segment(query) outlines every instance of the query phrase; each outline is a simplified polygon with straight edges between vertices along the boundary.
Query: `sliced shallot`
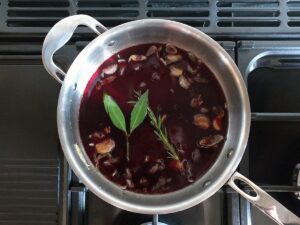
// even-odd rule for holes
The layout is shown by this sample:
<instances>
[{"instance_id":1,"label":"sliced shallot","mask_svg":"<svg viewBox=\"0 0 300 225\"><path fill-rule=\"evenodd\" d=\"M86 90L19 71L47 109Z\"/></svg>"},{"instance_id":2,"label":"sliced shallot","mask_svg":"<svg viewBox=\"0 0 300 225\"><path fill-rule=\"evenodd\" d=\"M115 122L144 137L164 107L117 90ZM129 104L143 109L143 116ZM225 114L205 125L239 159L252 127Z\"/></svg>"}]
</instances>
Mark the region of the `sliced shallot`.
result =
<instances>
[{"instance_id":1,"label":"sliced shallot","mask_svg":"<svg viewBox=\"0 0 300 225\"><path fill-rule=\"evenodd\" d=\"M123 75L126 68L126 63L127 63L125 59L120 59L118 60L119 68L119 75L122 76Z\"/></svg>"},{"instance_id":2,"label":"sliced shallot","mask_svg":"<svg viewBox=\"0 0 300 225\"><path fill-rule=\"evenodd\" d=\"M182 76L180 76L179 79L179 83L181 87L185 89L189 89L189 88L191 84L191 83L186 77Z\"/></svg>"},{"instance_id":3,"label":"sliced shallot","mask_svg":"<svg viewBox=\"0 0 300 225\"><path fill-rule=\"evenodd\" d=\"M190 74L195 75L197 73L198 69L197 68L193 68L189 63L187 66L187 70Z\"/></svg>"},{"instance_id":4,"label":"sliced shallot","mask_svg":"<svg viewBox=\"0 0 300 225\"><path fill-rule=\"evenodd\" d=\"M109 76L104 79L103 78L103 83L101 84L105 85L110 83L114 81L117 77L116 75L111 75Z\"/></svg>"},{"instance_id":5,"label":"sliced shallot","mask_svg":"<svg viewBox=\"0 0 300 225\"><path fill-rule=\"evenodd\" d=\"M145 55L148 57L152 55L157 52L158 52L158 50L156 46L155 45L151 45L153 46L150 46Z\"/></svg>"},{"instance_id":6,"label":"sliced shallot","mask_svg":"<svg viewBox=\"0 0 300 225\"><path fill-rule=\"evenodd\" d=\"M128 62L134 61L135 62L139 62L144 61L148 58L146 56L142 55L131 55L128 60Z\"/></svg>"},{"instance_id":7,"label":"sliced shallot","mask_svg":"<svg viewBox=\"0 0 300 225\"><path fill-rule=\"evenodd\" d=\"M134 63L132 66L132 68L136 71L138 71L142 66L142 64L138 63Z\"/></svg>"},{"instance_id":8,"label":"sliced shallot","mask_svg":"<svg viewBox=\"0 0 300 225\"><path fill-rule=\"evenodd\" d=\"M204 114L209 112L209 109L206 107L201 107L200 110L200 112Z\"/></svg>"},{"instance_id":9,"label":"sliced shallot","mask_svg":"<svg viewBox=\"0 0 300 225\"><path fill-rule=\"evenodd\" d=\"M116 72L118 68L118 64L114 63L115 64L112 64L104 68L102 69L104 70L102 70L104 74L110 75L115 73Z\"/></svg>"},{"instance_id":10,"label":"sliced shallot","mask_svg":"<svg viewBox=\"0 0 300 225\"><path fill-rule=\"evenodd\" d=\"M198 83L203 83L204 84L209 82L207 78L201 76L201 74L197 73L199 74L195 74L197 75L193 77L193 80Z\"/></svg>"},{"instance_id":11,"label":"sliced shallot","mask_svg":"<svg viewBox=\"0 0 300 225\"><path fill-rule=\"evenodd\" d=\"M172 65L171 65L169 69L170 69L170 75L177 77L181 76L183 74L183 70L180 66Z\"/></svg>"},{"instance_id":12,"label":"sliced shallot","mask_svg":"<svg viewBox=\"0 0 300 225\"><path fill-rule=\"evenodd\" d=\"M166 57L166 63L169 64L177 62L181 60L182 60L182 56L177 54L176 55L170 54L169 53Z\"/></svg>"},{"instance_id":13,"label":"sliced shallot","mask_svg":"<svg viewBox=\"0 0 300 225\"><path fill-rule=\"evenodd\" d=\"M189 52L188 51L188 55L189 59L193 62L196 62L197 58L196 57L193 53Z\"/></svg>"},{"instance_id":14,"label":"sliced shallot","mask_svg":"<svg viewBox=\"0 0 300 225\"><path fill-rule=\"evenodd\" d=\"M204 102L201 94L199 94L199 95L193 98L192 99L190 103L190 104L192 108L196 108L200 107L203 103Z\"/></svg>"},{"instance_id":15,"label":"sliced shallot","mask_svg":"<svg viewBox=\"0 0 300 225\"><path fill-rule=\"evenodd\" d=\"M201 128L202 129L206 129L210 128L210 123L211 123L209 118L207 118L209 117L203 114L196 114L195 116L194 114L193 120L193 124Z\"/></svg>"},{"instance_id":16,"label":"sliced shallot","mask_svg":"<svg viewBox=\"0 0 300 225\"><path fill-rule=\"evenodd\" d=\"M217 117L213 119L213 126L216 131L220 131L222 128L222 119L218 117Z\"/></svg>"},{"instance_id":17,"label":"sliced shallot","mask_svg":"<svg viewBox=\"0 0 300 225\"><path fill-rule=\"evenodd\" d=\"M126 183L128 188L131 189L133 189L135 186L132 180L130 179L126 179Z\"/></svg>"},{"instance_id":18,"label":"sliced shallot","mask_svg":"<svg viewBox=\"0 0 300 225\"><path fill-rule=\"evenodd\" d=\"M216 134L217 135L212 135L202 138L199 142L200 147L207 148L213 147L214 146L221 142L224 138L222 135Z\"/></svg>"},{"instance_id":19,"label":"sliced shallot","mask_svg":"<svg viewBox=\"0 0 300 225\"><path fill-rule=\"evenodd\" d=\"M95 146L97 153L102 154L106 154L112 151L115 147L115 141L113 139L109 138L108 138L104 140L99 143L98 142Z\"/></svg>"},{"instance_id":20,"label":"sliced shallot","mask_svg":"<svg viewBox=\"0 0 300 225\"><path fill-rule=\"evenodd\" d=\"M165 51L169 54L176 54L177 52L177 48L173 45L169 43L165 45L167 46L166 47Z\"/></svg>"},{"instance_id":21,"label":"sliced shallot","mask_svg":"<svg viewBox=\"0 0 300 225\"><path fill-rule=\"evenodd\" d=\"M160 76L158 72L156 72L156 71L152 73L152 80L160 80Z\"/></svg>"},{"instance_id":22,"label":"sliced shallot","mask_svg":"<svg viewBox=\"0 0 300 225\"><path fill-rule=\"evenodd\" d=\"M167 66L167 62L162 58L159 58L159 61L165 66Z\"/></svg>"}]
</instances>

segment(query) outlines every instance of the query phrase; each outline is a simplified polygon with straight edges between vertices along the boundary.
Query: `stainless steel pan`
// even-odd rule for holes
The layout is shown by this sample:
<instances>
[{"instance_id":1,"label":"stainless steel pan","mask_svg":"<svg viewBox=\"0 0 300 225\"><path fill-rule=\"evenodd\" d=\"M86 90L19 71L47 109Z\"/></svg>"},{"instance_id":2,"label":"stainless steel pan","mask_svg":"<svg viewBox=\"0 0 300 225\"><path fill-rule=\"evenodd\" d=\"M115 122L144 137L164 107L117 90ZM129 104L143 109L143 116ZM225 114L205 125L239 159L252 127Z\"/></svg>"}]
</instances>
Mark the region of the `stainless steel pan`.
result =
<instances>
[{"instance_id":1,"label":"stainless steel pan","mask_svg":"<svg viewBox=\"0 0 300 225\"><path fill-rule=\"evenodd\" d=\"M173 21L157 19L148 19L135 21L123 24L108 30L96 20L86 15L77 15L68 17L60 21L50 30L45 39L42 52L43 63L46 69L58 82L62 83L57 110L57 123L61 144L65 155L71 167L76 174L91 191L104 200L117 207L138 213L155 214L171 213L191 207L207 199L222 187L226 183L279 224L300 224L299 218L245 177L235 171L243 155L247 142L250 125L250 109L247 91L239 71L234 62L226 52L212 39L200 31L189 26ZM188 187L171 193L159 195L143 195L124 190L106 179L93 165L86 154L80 138L78 126L78 118L80 103L85 88L92 75L105 59L125 48L144 43L172 43L179 47L192 52L204 61L216 76L225 94L229 112L229 123L227 139L220 155L215 163L204 176ZM93 40L75 59L67 73L58 67L53 61L53 54L70 39L74 31L80 25L86 25L97 34L101 34L97 28L106 31ZM251 196L243 191L235 183L236 179L242 181L251 187L256 195L255 197Z\"/></svg>"}]
</instances>

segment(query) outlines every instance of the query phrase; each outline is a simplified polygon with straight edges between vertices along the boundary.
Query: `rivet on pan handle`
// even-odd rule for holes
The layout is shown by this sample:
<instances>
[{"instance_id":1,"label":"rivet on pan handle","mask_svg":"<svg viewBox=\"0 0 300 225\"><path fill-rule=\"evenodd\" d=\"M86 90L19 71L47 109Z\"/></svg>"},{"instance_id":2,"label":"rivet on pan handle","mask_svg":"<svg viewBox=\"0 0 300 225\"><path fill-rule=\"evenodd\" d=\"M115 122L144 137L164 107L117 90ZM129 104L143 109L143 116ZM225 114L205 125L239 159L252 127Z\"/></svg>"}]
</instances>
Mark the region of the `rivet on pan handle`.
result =
<instances>
[{"instance_id":1,"label":"rivet on pan handle","mask_svg":"<svg viewBox=\"0 0 300 225\"><path fill-rule=\"evenodd\" d=\"M245 198L254 205L261 211L267 215L272 219L279 224L284 225L293 225L300 224L300 218L287 209L280 203L244 176L237 172L235 172L232 176L228 182L229 187L230 186ZM251 196L244 191L239 188L235 183L236 180L242 181L251 187L256 194L256 196Z\"/></svg>"},{"instance_id":2,"label":"rivet on pan handle","mask_svg":"<svg viewBox=\"0 0 300 225\"><path fill-rule=\"evenodd\" d=\"M76 28L80 25L84 25L88 27L98 35L102 34L96 29L99 28L104 31L108 30L103 25L93 18L89 16L85 15L73 15L75 16L70 16L63 19L56 23L51 29L48 33L44 41L42 51L42 58L44 66L50 75L54 77L60 84L64 81L57 75L60 74L65 77L66 73L54 63L53 58L54 53L68 42L72 36Z\"/></svg>"}]
</instances>

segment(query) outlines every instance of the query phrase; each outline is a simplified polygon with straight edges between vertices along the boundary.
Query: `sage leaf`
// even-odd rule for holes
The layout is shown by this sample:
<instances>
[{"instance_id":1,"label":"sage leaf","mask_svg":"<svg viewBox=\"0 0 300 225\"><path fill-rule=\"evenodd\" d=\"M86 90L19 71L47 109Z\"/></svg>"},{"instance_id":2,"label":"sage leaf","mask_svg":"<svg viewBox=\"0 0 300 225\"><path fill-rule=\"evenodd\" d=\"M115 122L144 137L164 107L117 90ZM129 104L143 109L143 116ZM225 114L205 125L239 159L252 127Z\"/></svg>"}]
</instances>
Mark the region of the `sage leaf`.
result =
<instances>
[{"instance_id":1,"label":"sage leaf","mask_svg":"<svg viewBox=\"0 0 300 225\"><path fill-rule=\"evenodd\" d=\"M114 125L115 126L119 129L127 133L126 126L125 118L123 113L122 111L114 99L109 95L105 93L104 93L103 97L103 101L105 109L111 120Z\"/></svg>"},{"instance_id":2,"label":"sage leaf","mask_svg":"<svg viewBox=\"0 0 300 225\"><path fill-rule=\"evenodd\" d=\"M134 106L133 110L131 111L130 124L130 134L143 122L147 114L148 102L148 89L144 94L139 97L138 100Z\"/></svg>"}]
</instances>

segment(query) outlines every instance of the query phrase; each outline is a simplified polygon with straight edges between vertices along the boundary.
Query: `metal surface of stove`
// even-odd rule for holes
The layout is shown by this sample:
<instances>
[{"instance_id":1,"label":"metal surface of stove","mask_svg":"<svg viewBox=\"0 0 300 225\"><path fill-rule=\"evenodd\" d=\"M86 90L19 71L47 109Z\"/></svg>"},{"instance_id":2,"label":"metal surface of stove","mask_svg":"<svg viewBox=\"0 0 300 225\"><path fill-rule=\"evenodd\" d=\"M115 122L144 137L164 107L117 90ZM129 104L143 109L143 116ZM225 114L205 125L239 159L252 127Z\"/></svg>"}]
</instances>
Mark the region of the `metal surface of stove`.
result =
<instances>
[{"instance_id":1,"label":"metal surface of stove","mask_svg":"<svg viewBox=\"0 0 300 225\"><path fill-rule=\"evenodd\" d=\"M300 163L300 75L300 0L210 0L148 0L45 0L41 1L27 0L0 0L0 135L0 225L15 224L84 225L141 224L152 220L151 216L130 213L116 208L102 201L86 189L69 170L60 149L56 126L56 105L60 86L43 69L40 56L41 44L45 34L55 22L68 15L84 13L95 17L106 26L111 27L132 20L146 18L164 18L180 21L200 29L220 41L222 46L234 57L243 75L249 91L252 109L252 127L248 146L239 170L266 190L300 217L300 201L295 196L300 190L293 176L296 165ZM224 188L202 204L181 212L159 216L159 221L171 225L252 225L270 225L274 223L228 187ZM78 28L78 34L67 47L56 55L57 61L65 70L86 43L81 41L89 40L94 37L82 28ZM250 190L246 185L245 190Z\"/></svg>"},{"instance_id":2,"label":"metal surface of stove","mask_svg":"<svg viewBox=\"0 0 300 225\"><path fill-rule=\"evenodd\" d=\"M185 23L191 26L196 27L213 36L217 36L223 38L264 38L299 38L300 16L300 2L296 0L187 0L83 0L45 0L41 1L31 0L1 0L0 9L0 33L7 35L24 35L29 36L33 34L38 35L44 34L59 20L67 16L77 14L86 14L94 17L108 27L112 27L122 23L138 19L151 18L163 18L170 19ZM86 28L80 31L86 33Z\"/></svg>"}]
</instances>

